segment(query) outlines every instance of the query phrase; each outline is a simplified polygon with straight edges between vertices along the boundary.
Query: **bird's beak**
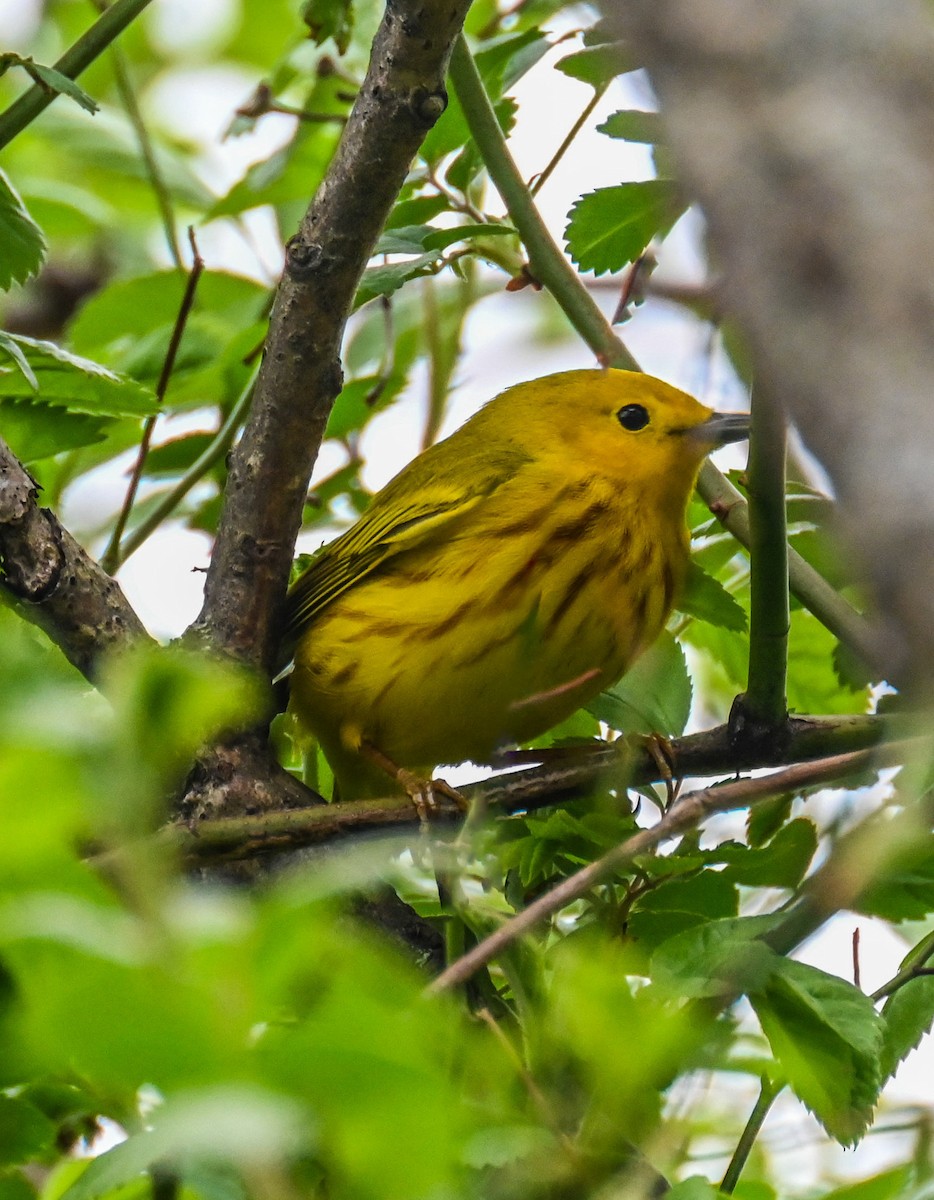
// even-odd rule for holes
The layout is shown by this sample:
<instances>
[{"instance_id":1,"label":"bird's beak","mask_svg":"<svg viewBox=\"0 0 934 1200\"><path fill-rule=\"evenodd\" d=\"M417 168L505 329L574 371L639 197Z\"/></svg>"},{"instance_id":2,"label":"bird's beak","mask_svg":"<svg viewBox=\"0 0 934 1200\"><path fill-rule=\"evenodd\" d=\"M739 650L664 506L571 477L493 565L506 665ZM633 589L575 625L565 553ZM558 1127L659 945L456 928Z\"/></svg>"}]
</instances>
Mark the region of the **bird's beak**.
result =
<instances>
[{"instance_id":1,"label":"bird's beak","mask_svg":"<svg viewBox=\"0 0 934 1200\"><path fill-rule=\"evenodd\" d=\"M714 447L745 439L749 436L750 416L746 413L726 413L714 412L706 421L686 431L686 436Z\"/></svg>"}]
</instances>

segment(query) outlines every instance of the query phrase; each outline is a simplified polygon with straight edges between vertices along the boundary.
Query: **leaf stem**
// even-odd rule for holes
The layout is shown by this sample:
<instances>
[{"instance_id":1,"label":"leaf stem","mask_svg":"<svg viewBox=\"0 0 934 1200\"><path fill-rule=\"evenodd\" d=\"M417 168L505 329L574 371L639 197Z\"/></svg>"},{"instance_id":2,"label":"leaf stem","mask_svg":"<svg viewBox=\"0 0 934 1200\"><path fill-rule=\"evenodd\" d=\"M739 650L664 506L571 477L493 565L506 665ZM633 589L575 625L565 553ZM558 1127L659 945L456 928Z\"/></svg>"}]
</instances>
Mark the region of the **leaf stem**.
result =
<instances>
[{"instance_id":1,"label":"leaf stem","mask_svg":"<svg viewBox=\"0 0 934 1200\"><path fill-rule=\"evenodd\" d=\"M538 193L551 175L604 95L609 85L605 83L596 89L593 95L543 171L539 174L530 188L530 196L534 198Z\"/></svg>"},{"instance_id":2,"label":"leaf stem","mask_svg":"<svg viewBox=\"0 0 934 1200\"><path fill-rule=\"evenodd\" d=\"M142 521L121 541L117 563L122 564L134 553L175 509L193 487L219 461L225 456L233 443L235 435L250 405L258 371L257 366L232 408L230 413L210 444L185 473L176 485L159 501Z\"/></svg>"},{"instance_id":3,"label":"leaf stem","mask_svg":"<svg viewBox=\"0 0 934 1200\"><path fill-rule=\"evenodd\" d=\"M551 292L576 330L602 363L637 371L638 364L611 328L600 309L552 238L534 204L529 189L511 156L488 95L465 40L461 35L455 42L450 64L450 77L474 141L528 253L532 276Z\"/></svg>"},{"instance_id":4,"label":"leaf stem","mask_svg":"<svg viewBox=\"0 0 934 1200\"><path fill-rule=\"evenodd\" d=\"M108 573L113 574L126 558L125 548L121 546L121 540L131 513L149 450L157 416L150 416L145 422L139 450L122 508L119 514L108 546L101 560L101 564ZM161 407L164 400L186 324L193 304L198 282L204 266L195 242L193 230L189 227L189 236L194 257L156 388L156 398Z\"/></svg>"},{"instance_id":5,"label":"leaf stem","mask_svg":"<svg viewBox=\"0 0 934 1200\"><path fill-rule=\"evenodd\" d=\"M172 199L156 157L154 147L142 113L127 69L125 57L120 49L114 45L110 51L117 88L131 124L134 129L159 212L170 256L178 269L184 269L177 234L177 228Z\"/></svg>"},{"instance_id":6,"label":"leaf stem","mask_svg":"<svg viewBox=\"0 0 934 1200\"><path fill-rule=\"evenodd\" d=\"M750 648L747 689L742 703L746 716L761 728L776 729L787 717L786 685L788 639L790 623L789 602L789 578L785 486L787 431L783 407L775 395L764 395L757 384L752 393L750 445L747 473L749 504L751 610L750 615Z\"/></svg>"},{"instance_id":7,"label":"leaf stem","mask_svg":"<svg viewBox=\"0 0 934 1200\"><path fill-rule=\"evenodd\" d=\"M121 32L147 7L151 0L115 0L114 4L55 62L54 68L70 79L74 79L105 51ZM0 115L0 150L4 147L36 118L55 99L57 94L35 84Z\"/></svg>"},{"instance_id":8,"label":"leaf stem","mask_svg":"<svg viewBox=\"0 0 934 1200\"><path fill-rule=\"evenodd\" d=\"M719 1188L721 1193L732 1194L767 1115L774 1101L782 1089L782 1085L776 1084L763 1075L759 1095L745 1126Z\"/></svg>"}]
</instances>

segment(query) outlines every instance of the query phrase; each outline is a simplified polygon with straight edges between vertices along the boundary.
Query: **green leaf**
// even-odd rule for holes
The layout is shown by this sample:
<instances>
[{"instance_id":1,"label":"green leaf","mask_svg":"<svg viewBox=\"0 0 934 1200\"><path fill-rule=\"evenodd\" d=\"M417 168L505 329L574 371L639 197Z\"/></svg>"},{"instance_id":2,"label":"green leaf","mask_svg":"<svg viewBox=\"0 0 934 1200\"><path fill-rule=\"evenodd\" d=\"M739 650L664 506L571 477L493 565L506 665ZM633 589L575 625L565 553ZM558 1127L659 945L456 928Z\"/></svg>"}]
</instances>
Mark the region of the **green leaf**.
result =
<instances>
[{"instance_id":1,"label":"green leaf","mask_svg":"<svg viewBox=\"0 0 934 1200\"><path fill-rule=\"evenodd\" d=\"M756 849L736 844L722 845L712 852L715 858L728 864L722 874L734 882L752 887L769 887L792 888L800 882L816 852L818 840L816 826L809 820L800 817L781 828L766 846Z\"/></svg>"},{"instance_id":2,"label":"green leaf","mask_svg":"<svg viewBox=\"0 0 934 1200\"><path fill-rule=\"evenodd\" d=\"M665 1200L722 1200L723 1193L718 1190L716 1186L703 1176L693 1175L676 1183L665 1192Z\"/></svg>"},{"instance_id":3,"label":"green leaf","mask_svg":"<svg viewBox=\"0 0 934 1200\"><path fill-rule=\"evenodd\" d=\"M748 625L747 613L733 595L717 580L692 559L690 563L685 586L676 603L678 611L723 628L744 632Z\"/></svg>"},{"instance_id":4,"label":"green leaf","mask_svg":"<svg viewBox=\"0 0 934 1200\"><path fill-rule=\"evenodd\" d=\"M884 1026L882 1057L882 1071L884 1080L890 1078L900 1064L930 1030L934 1021L934 976L919 975L905 983L885 999L882 1011ZM930 962L934 933L930 933L905 956L898 970L903 971L917 964Z\"/></svg>"},{"instance_id":5,"label":"green leaf","mask_svg":"<svg viewBox=\"0 0 934 1200\"><path fill-rule=\"evenodd\" d=\"M774 1054L792 1090L834 1138L844 1145L856 1143L867 1127L881 1086L880 1055L883 1043L883 1022L869 998L848 982L795 960L776 959L776 965L763 987L750 993L750 998Z\"/></svg>"},{"instance_id":6,"label":"green leaf","mask_svg":"<svg viewBox=\"0 0 934 1200\"><path fill-rule=\"evenodd\" d=\"M410 280L432 274L439 257L436 253L427 253L404 262L375 267L369 267L364 272L355 297L354 307L357 308L378 296L390 295Z\"/></svg>"},{"instance_id":7,"label":"green leaf","mask_svg":"<svg viewBox=\"0 0 934 1200\"><path fill-rule=\"evenodd\" d=\"M12 337L4 331L0 331L0 352L4 353L10 357L23 376L30 389L34 392L39 392L39 383L22 349Z\"/></svg>"},{"instance_id":8,"label":"green leaf","mask_svg":"<svg viewBox=\"0 0 934 1200\"><path fill-rule=\"evenodd\" d=\"M32 275L37 273L45 257L46 245L42 231L30 216L23 203L4 173L0 170L0 289L7 290L15 283L22 284Z\"/></svg>"},{"instance_id":9,"label":"green leaf","mask_svg":"<svg viewBox=\"0 0 934 1200\"><path fill-rule=\"evenodd\" d=\"M681 933L663 943L651 958L652 979L666 990L681 996L700 998L761 991L781 962L778 956L760 940L761 935L776 924L777 917L740 917L711 921Z\"/></svg>"},{"instance_id":10,"label":"green leaf","mask_svg":"<svg viewBox=\"0 0 934 1200\"><path fill-rule=\"evenodd\" d=\"M298 1099L280 1095L254 1085L230 1085L207 1088L173 1098L151 1116L152 1128L134 1135L92 1161L79 1178L61 1194L60 1200L92 1200L132 1181L156 1163L177 1161L182 1156L233 1163L256 1170L308 1149L314 1130L313 1118Z\"/></svg>"},{"instance_id":11,"label":"green leaf","mask_svg":"<svg viewBox=\"0 0 934 1200\"><path fill-rule=\"evenodd\" d=\"M36 1189L23 1175L16 1171L0 1173L0 1200L36 1200L37 1196Z\"/></svg>"},{"instance_id":12,"label":"green leaf","mask_svg":"<svg viewBox=\"0 0 934 1200\"><path fill-rule=\"evenodd\" d=\"M40 1156L52 1146L57 1131L55 1125L32 1104L0 1094L0 1166L23 1163Z\"/></svg>"},{"instance_id":13,"label":"green leaf","mask_svg":"<svg viewBox=\"0 0 934 1200\"><path fill-rule=\"evenodd\" d=\"M393 209L387 222L385 228L389 230L414 224L424 224L428 222L435 216L447 209L448 203L446 197L438 195L430 195L416 197L398 202Z\"/></svg>"},{"instance_id":14,"label":"green leaf","mask_svg":"<svg viewBox=\"0 0 934 1200\"><path fill-rule=\"evenodd\" d=\"M112 423L111 419L73 412L42 403L0 397L0 432L20 461L31 464L69 450L98 443L105 439L107 429Z\"/></svg>"},{"instance_id":15,"label":"green leaf","mask_svg":"<svg viewBox=\"0 0 934 1200\"><path fill-rule=\"evenodd\" d=\"M556 64L556 69L568 76L588 84L596 89L601 89L619 75L633 71L639 64L633 61L630 46L623 42L612 42L586 48L565 57Z\"/></svg>"},{"instance_id":16,"label":"green leaf","mask_svg":"<svg viewBox=\"0 0 934 1200\"><path fill-rule=\"evenodd\" d=\"M662 140L663 134L660 115L656 112L632 110L621 110L612 114L601 124L597 126L598 131L612 138L637 143L654 144Z\"/></svg>"},{"instance_id":17,"label":"green leaf","mask_svg":"<svg viewBox=\"0 0 934 1200\"><path fill-rule=\"evenodd\" d=\"M665 631L615 686L604 692L586 707L593 716L622 732L674 736L683 732L690 712L692 688L683 651L671 635Z\"/></svg>"},{"instance_id":18,"label":"green leaf","mask_svg":"<svg viewBox=\"0 0 934 1200\"><path fill-rule=\"evenodd\" d=\"M663 178L602 188L583 196L572 208L565 233L568 253L582 271L592 271L597 275L617 270L639 258L653 238L666 235L686 207L674 182Z\"/></svg>"},{"instance_id":19,"label":"green leaf","mask_svg":"<svg viewBox=\"0 0 934 1200\"><path fill-rule=\"evenodd\" d=\"M425 237L423 244L425 250L442 250L459 241L468 241L474 238L486 238L492 236L511 235L515 236L516 232L512 227L493 222L478 224L469 224L431 231L429 235Z\"/></svg>"},{"instance_id":20,"label":"green leaf","mask_svg":"<svg viewBox=\"0 0 934 1200\"><path fill-rule=\"evenodd\" d=\"M746 826L747 841L750 847L757 848L766 844L789 818L796 794L792 792L765 800L751 807L748 812Z\"/></svg>"},{"instance_id":21,"label":"green leaf","mask_svg":"<svg viewBox=\"0 0 934 1200\"><path fill-rule=\"evenodd\" d=\"M934 837L920 838L909 850L902 852L898 859L875 876L870 884L859 895L851 906L855 911L872 916L878 916L890 921L921 920L934 910Z\"/></svg>"},{"instance_id":22,"label":"green leaf","mask_svg":"<svg viewBox=\"0 0 934 1200\"><path fill-rule=\"evenodd\" d=\"M893 1200L897 1197L911 1196L918 1200L926 1193L927 1187L913 1188L912 1184L917 1182L915 1167L906 1163L877 1175L842 1186L822 1195L821 1200Z\"/></svg>"},{"instance_id":23,"label":"green leaf","mask_svg":"<svg viewBox=\"0 0 934 1200\"><path fill-rule=\"evenodd\" d=\"M346 53L352 36L354 24L353 0L305 0L301 14L302 19L308 27L312 41L318 46L329 38L333 39L341 56Z\"/></svg>"},{"instance_id":24,"label":"green leaf","mask_svg":"<svg viewBox=\"0 0 934 1200\"><path fill-rule=\"evenodd\" d=\"M38 79L48 88L57 93L65 95L76 102L84 110L92 114L99 112L100 107L94 99L71 79L54 68L36 62L30 59L22 62L32 76Z\"/></svg>"},{"instance_id":25,"label":"green leaf","mask_svg":"<svg viewBox=\"0 0 934 1200\"><path fill-rule=\"evenodd\" d=\"M0 396L35 401L98 417L144 417L158 414L159 407L152 393L133 380L115 373L89 360L69 353L50 342L10 335L25 357L39 386L38 396L27 383L21 371L0 371Z\"/></svg>"}]
</instances>

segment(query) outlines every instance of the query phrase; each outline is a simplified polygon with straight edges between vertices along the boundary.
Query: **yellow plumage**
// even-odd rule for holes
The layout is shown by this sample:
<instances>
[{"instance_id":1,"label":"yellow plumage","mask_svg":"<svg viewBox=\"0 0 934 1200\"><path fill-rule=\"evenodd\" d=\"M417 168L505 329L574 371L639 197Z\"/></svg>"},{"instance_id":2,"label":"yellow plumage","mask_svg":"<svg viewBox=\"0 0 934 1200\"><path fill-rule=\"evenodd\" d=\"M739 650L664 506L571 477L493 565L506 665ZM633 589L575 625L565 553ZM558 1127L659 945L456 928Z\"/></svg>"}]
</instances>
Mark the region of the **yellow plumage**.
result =
<instances>
[{"instance_id":1,"label":"yellow plumage","mask_svg":"<svg viewBox=\"0 0 934 1200\"><path fill-rule=\"evenodd\" d=\"M688 560L685 509L703 458L717 445L745 436L745 418L716 414L686 394L650 376L618 370L580 370L519 384L494 399L452 436L421 454L380 492L359 522L320 553L289 590L286 641L295 646L291 704L298 718L319 740L345 798L386 793L387 776L359 751L373 749L398 766L426 776L440 763L487 759L497 748L538 736L618 679L659 634L683 582Z\"/></svg>"}]
</instances>

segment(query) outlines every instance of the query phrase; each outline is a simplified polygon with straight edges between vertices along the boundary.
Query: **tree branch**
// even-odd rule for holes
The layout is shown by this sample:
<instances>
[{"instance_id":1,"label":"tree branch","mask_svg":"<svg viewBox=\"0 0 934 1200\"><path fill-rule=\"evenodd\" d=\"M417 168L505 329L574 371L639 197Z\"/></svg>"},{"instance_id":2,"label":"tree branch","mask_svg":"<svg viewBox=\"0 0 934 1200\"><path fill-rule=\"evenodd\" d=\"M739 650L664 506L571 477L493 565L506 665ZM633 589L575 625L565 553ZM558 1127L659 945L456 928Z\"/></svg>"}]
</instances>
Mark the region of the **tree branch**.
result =
<instances>
[{"instance_id":1,"label":"tree branch","mask_svg":"<svg viewBox=\"0 0 934 1200\"><path fill-rule=\"evenodd\" d=\"M0 438L0 562L3 568L2 585L23 617L43 630L87 679L95 681L102 658L112 650L122 649L149 636L117 583L93 561L50 512L37 505L38 486Z\"/></svg>"},{"instance_id":2,"label":"tree branch","mask_svg":"<svg viewBox=\"0 0 934 1200\"><path fill-rule=\"evenodd\" d=\"M402 795L308 807L318 798L290 775L269 766L269 754L256 745L244 760L233 747L220 749L218 761L197 769L179 822L165 827L156 837L169 843L188 865L227 862L332 842L350 836L414 828L421 820L413 803ZM600 785L635 786L660 781L659 762L644 748L622 754L617 746L602 743L592 748L580 747L550 755L547 750L536 752L543 765L459 787L465 797L491 813L504 814L533 811L577 798ZM839 751L853 752L875 746L898 729L889 720L876 717L796 717L789 720L785 736L771 740L771 753L736 745L728 726L674 740L669 749L679 776L731 775L743 769L825 757ZM438 822L458 823L464 814L453 807L438 814ZM274 804L276 785L282 785L284 804ZM218 772L232 783L217 786ZM254 792L254 774L263 781Z\"/></svg>"},{"instance_id":3,"label":"tree branch","mask_svg":"<svg viewBox=\"0 0 934 1200\"><path fill-rule=\"evenodd\" d=\"M398 0L388 6L373 45L369 69L328 172L287 250L285 272L277 294L249 421L233 454L215 551L206 581L204 606L191 631L215 648L268 671L275 663L280 613L310 475L333 401L341 388L340 342L357 284L422 139L446 107L444 76L452 43L461 26L469 0L454 0L448 5L424 5L417 0Z\"/></svg>"}]
</instances>

